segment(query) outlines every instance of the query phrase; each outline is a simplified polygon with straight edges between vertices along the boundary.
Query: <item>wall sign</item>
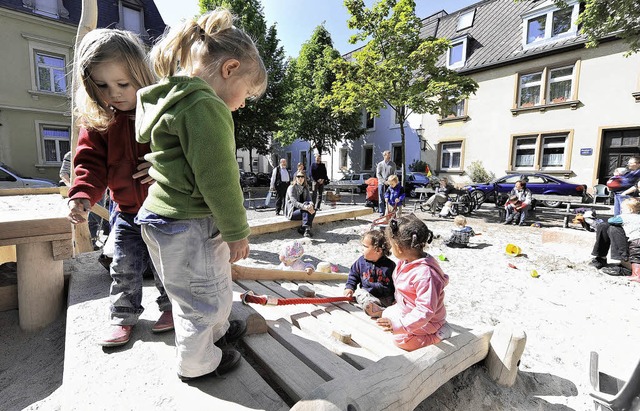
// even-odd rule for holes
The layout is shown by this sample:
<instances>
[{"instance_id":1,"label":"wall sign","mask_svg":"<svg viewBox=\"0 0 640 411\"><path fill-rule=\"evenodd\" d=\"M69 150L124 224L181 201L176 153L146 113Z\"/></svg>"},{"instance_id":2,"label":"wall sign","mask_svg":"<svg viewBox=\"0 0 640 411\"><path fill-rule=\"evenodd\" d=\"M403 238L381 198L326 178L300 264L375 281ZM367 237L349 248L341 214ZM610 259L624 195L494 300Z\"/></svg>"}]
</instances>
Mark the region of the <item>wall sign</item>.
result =
<instances>
[{"instance_id":1,"label":"wall sign","mask_svg":"<svg viewBox=\"0 0 640 411\"><path fill-rule=\"evenodd\" d=\"M580 155L587 156L589 156L593 154L593 149L591 148L581 148L580 151Z\"/></svg>"}]
</instances>

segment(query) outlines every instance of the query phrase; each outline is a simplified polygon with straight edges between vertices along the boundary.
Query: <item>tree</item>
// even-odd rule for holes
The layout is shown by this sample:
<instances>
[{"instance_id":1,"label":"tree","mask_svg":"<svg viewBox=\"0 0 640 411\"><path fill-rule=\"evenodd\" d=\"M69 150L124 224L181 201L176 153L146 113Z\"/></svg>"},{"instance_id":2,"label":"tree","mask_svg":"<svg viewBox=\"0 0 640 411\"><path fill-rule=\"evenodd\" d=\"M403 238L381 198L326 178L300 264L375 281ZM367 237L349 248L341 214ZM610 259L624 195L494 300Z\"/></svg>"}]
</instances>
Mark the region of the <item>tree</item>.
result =
<instances>
[{"instance_id":1,"label":"tree","mask_svg":"<svg viewBox=\"0 0 640 411\"><path fill-rule=\"evenodd\" d=\"M381 0L370 9L366 9L363 0L344 0L351 17L348 22L349 28L360 31L349 39L352 45L359 41L369 41L363 48L353 53L350 60L337 59L333 62L338 75L332 93L324 102L338 112L360 110L363 105L368 112L379 115L379 111L387 105L396 113L400 126L402 149L402 176L404 182L405 168L405 122L412 112L434 114L445 110L477 90L478 83L437 64L439 60L450 47L449 40L434 38L420 38L421 21L415 14L415 4L413 0Z\"/></svg>"},{"instance_id":2,"label":"tree","mask_svg":"<svg viewBox=\"0 0 640 411\"><path fill-rule=\"evenodd\" d=\"M268 155L271 149L272 137L280 129L278 124L286 103L286 95L289 89L286 79L286 67L284 51L279 42L275 25L267 28L262 6L259 0L200 0L200 7L202 12L220 7L225 7L231 10L239 19L236 25L247 32L255 41L269 76L267 89L264 95L255 102L249 102L245 107L234 112L236 149L246 149L249 153L249 163L253 165L252 157L254 148L260 155Z\"/></svg>"},{"instance_id":3,"label":"tree","mask_svg":"<svg viewBox=\"0 0 640 411\"><path fill-rule=\"evenodd\" d=\"M364 132L361 113L351 112L334 112L329 108L321 105L323 99L330 93L336 77L331 68L333 61L340 58L339 52L333 48L333 44L330 34L322 24L314 30L310 39L302 45L299 57L291 61L288 68L288 73L292 82L292 91L289 96L290 100L285 109L285 115L282 123L283 131L276 137L284 145L290 144L297 138L308 141L320 154L339 142L346 140L354 140L363 136Z\"/></svg>"},{"instance_id":4,"label":"tree","mask_svg":"<svg viewBox=\"0 0 640 411\"><path fill-rule=\"evenodd\" d=\"M581 11L577 21L581 33L586 35L588 39L587 47L594 47L598 45L600 39L615 32L621 38L628 42L630 46L629 54L640 52L640 3L636 0L583 0L584 7ZM558 7L567 7L566 0L553 0Z\"/></svg>"}]
</instances>

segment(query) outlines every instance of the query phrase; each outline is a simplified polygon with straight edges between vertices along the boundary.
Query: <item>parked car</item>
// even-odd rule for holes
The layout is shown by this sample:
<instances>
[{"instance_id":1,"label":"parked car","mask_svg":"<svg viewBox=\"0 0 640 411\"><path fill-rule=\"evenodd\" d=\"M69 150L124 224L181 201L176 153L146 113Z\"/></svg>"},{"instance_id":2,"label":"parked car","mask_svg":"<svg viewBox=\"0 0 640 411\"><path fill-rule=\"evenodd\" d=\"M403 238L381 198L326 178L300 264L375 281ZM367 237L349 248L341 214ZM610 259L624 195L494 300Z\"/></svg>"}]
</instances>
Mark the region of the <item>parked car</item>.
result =
<instances>
[{"instance_id":1,"label":"parked car","mask_svg":"<svg viewBox=\"0 0 640 411\"><path fill-rule=\"evenodd\" d=\"M271 175L267 173L262 172L259 172L255 173L257 180L256 186L261 187L269 187L270 185Z\"/></svg>"},{"instance_id":2,"label":"parked car","mask_svg":"<svg viewBox=\"0 0 640 411\"><path fill-rule=\"evenodd\" d=\"M367 186L366 181L373 176L369 173L351 173L345 175L339 180L333 182L330 184L337 185L356 185L355 193L365 192Z\"/></svg>"},{"instance_id":3,"label":"parked car","mask_svg":"<svg viewBox=\"0 0 640 411\"><path fill-rule=\"evenodd\" d=\"M574 196L585 198L587 186L583 184L575 184L555 177L540 173L519 173L517 174L512 174L498 178L489 183L479 184L473 184L466 187L469 189L477 188L485 193L485 201L495 201L495 195L496 189L499 194L503 193L506 195L512 190L516 182L522 179L527 181L527 188L531 190L534 198L536 194L550 194ZM542 201L543 204L550 207L557 207L561 205L561 202L553 201Z\"/></svg>"},{"instance_id":4,"label":"parked car","mask_svg":"<svg viewBox=\"0 0 640 411\"><path fill-rule=\"evenodd\" d=\"M240 173L240 181L241 187L251 187L256 186L257 180L257 178L255 174L251 172L246 172L241 170Z\"/></svg>"},{"instance_id":5,"label":"parked car","mask_svg":"<svg viewBox=\"0 0 640 411\"><path fill-rule=\"evenodd\" d=\"M408 195L413 198L419 197L419 193L415 193L415 188L421 188L429 186L430 179L425 173L417 172L407 172L405 176L404 187L406 195ZM401 172L395 172L401 182Z\"/></svg>"},{"instance_id":6,"label":"parked car","mask_svg":"<svg viewBox=\"0 0 640 411\"><path fill-rule=\"evenodd\" d=\"M58 187L57 183L51 180L40 178L33 178L24 176L15 170L5 164L0 162L0 188L6 189L11 188L33 188L54 187Z\"/></svg>"}]
</instances>

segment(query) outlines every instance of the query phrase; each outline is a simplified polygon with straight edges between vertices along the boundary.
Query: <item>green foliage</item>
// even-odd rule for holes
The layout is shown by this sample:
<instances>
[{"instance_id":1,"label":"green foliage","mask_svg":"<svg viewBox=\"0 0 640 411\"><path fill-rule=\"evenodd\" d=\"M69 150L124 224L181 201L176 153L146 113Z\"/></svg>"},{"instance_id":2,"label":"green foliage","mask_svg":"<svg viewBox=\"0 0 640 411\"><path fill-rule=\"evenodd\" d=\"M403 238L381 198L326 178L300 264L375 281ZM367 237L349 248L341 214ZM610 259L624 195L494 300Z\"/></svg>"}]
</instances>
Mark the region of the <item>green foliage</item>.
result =
<instances>
[{"instance_id":1,"label":"green foliage","mask_svg":"<svg viewBox=\"0 0 640 411\"><path fill-rule=\"evenodd\" d=\"M279 42L275 25L267 28L262 6L259 0L200 0L200 8L202 13L220 7L229 8L238 18L236 25L246 31L255 41L266 68L269 76L267 89L264 95L255 102L247 101L246 107L233 112L235 127L236 149L247 149L250 155L250 165L253 148L261 155L267 155L270 151L273 134L278 132L280 119L286 103L286 97L290 88L286 75L286 65L284 51Z\"/></svg>"},{"instance_id":2,"label":"green foliage","mask_svg":"<svg viewBox=\"0 0 640 411\"><path fill-rule=\"evenodd\" d=\"M421 21L415 14L415 4L413 0L381 0L370 9L366 9L363 0L345 0L345 5L351 15L348 26L359 31L350 39L351 43L364 40L368 42L365 46L351 55L349 59L335 59L334 66L337 74L332 93L322 102L337 112L354 112L364 106L367 111L378 114L381 109L388 105L398 115L402 145L403 167L405 163L405 121L412 112L437 114L453 103L463 100L476 91L478 86L475 81L446 68L436 65L441 57L450 47L449 40L434 38L420 38Z\"/></svg>"},{"instance_id":3,"label":"green foliage","mask_svg":"<svg viewBox=\"0 0 640 411\"><path fill-rule=\"evenodd\" d=\"M471 179L473 183L486 183L491 181L495 179L495 174L486 170L480 160L478 160L471 163L467 169L467 173Z\"/></svg>"},{"instance_id":4,"label":"green foliage","mask_svg":"<svg viewBox=\"0 0 640 411\"><path fill-rule=\"evenodd\" d=\"M416 159L413 163L408 166L411 171L416 172L424 172L428 163L425 162L421 160Z\"/></svg>"},{"instance_id":5,"label":"green foliage","mask_svg":"<svg viewBox=\"0 0 640 411\"><path fill-rule=\"evenodd\" d=\"M279 124L282 128L282 132L275 137L283 145L289 144L298 138L309 141L314 148L321 152L343 140L354 140L361 137L364 133L361 112L334 112L329 108L320 105L324 98L330 93L336 77L331 67L334 60L340 58L339 52L333 48L333 43L329 33L322 24L315 29L310 39L303 44L299 56L290 62L287 72L287 76L291 82L291 92L289 96L289 100L284 112L284 117Z\"/></svg>"}]
</instances>

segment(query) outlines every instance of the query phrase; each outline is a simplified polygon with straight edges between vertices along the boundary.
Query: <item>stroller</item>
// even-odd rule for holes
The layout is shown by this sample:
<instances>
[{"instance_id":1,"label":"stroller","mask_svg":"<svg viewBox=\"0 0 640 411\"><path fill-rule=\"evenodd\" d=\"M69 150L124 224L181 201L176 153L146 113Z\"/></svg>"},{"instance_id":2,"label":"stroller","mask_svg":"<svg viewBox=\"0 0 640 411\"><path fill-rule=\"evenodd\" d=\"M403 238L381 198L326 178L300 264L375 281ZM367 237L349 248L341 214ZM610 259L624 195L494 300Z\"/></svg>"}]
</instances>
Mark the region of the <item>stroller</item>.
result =
<instances>
[{"instance_id":1,"label":"stroller","mask_svg":"<svg viewBox=\"0 0 640 411\"><path fill-rule=\"evenodd\" d=\"M365 202L365 207L372 207L374 211L377 211L379 205L378 180L376 177L371 177L364 182L367 184Z\"/></svg>"}]
</instances>

